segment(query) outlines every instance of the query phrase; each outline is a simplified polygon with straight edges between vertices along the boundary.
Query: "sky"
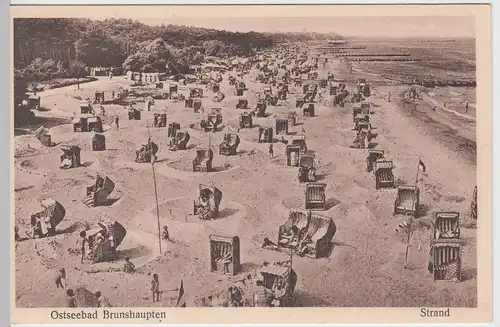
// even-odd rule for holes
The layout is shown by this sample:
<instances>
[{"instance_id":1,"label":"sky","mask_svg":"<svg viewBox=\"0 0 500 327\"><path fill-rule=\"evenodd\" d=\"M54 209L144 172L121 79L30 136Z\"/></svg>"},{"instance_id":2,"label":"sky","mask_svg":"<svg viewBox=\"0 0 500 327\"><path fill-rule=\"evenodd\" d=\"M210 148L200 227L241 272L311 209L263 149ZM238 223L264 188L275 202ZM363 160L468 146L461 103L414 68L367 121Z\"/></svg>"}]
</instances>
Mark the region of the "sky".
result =
<instances>
[{"instance_id":1,"label":"sky","mask_svg":"<svg viewBox=\"0 0 500 327\"><path fill-rule=\"evenodd\" d=\"M419 17L415 16L407 17L371 17L327 17L301 18L297 17L277 18L201 18L191 19L174 17L163 19L133 18L149 25L170 24L183 25L243 32L253 31L258 32L315 32L324 33L333 31L345 37L392 37L396 38L409 37L443 37L448 38L475 37L474 16L451 16L446 17L433 16Z\"/></svg>"}]
</instances>

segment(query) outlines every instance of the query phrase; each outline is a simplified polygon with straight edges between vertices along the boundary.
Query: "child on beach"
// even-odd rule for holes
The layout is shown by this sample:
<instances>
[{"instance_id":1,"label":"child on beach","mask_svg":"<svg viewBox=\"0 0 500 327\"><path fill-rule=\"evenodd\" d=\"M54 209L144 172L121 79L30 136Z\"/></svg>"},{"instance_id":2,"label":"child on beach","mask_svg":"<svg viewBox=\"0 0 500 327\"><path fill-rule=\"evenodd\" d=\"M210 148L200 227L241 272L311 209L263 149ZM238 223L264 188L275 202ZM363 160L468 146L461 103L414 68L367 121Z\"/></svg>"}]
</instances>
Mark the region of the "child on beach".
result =
<instances>
[{"instance_id":1,"label":"child on beach","mask_svg":"<svg viewBox=\"0 0 500 327\"><path fill-rule=\"evenodd\" d=\"M160 292L159 287L159 279L157 273L153 274L153 278L151 282L151 289L153 298L153 302L154 302L159 301L159 296ZM155 300L155 294L156 296L156 301Z\"/></svg>"},{"instance_id":2,"label":"child on beach","mask_svg":"<svg viewBox=\"0 0 500 327\"><path fill-rule=\"evenodd\" d=\"M59 269L58 275L57 275L55 280L56 288L59 288L64 289L66 285L66 273L65 268L60 268L62 269ZM64 280L64 285L63 283Z\"/></svg>"}]
</instances>

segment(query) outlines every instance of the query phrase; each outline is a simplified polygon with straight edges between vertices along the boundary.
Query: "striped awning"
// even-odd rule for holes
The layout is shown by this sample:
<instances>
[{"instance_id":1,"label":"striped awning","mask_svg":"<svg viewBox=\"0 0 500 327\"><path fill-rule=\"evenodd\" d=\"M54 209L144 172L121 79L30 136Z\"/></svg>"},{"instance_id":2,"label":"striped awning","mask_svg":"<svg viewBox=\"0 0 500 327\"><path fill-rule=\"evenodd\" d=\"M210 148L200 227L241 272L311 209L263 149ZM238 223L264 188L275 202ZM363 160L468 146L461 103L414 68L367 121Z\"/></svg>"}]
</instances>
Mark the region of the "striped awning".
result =
<instances>
[{"instance_id":1,"label":"striped awning","mask_svg":"<svg viewBox=\"0 0 500 327\"><path fill-rule=\"evenodd\" d=\"M377 161L376 164L376 169L393 169L393 162L391 161Z\"/></svg>"}]
</instances>

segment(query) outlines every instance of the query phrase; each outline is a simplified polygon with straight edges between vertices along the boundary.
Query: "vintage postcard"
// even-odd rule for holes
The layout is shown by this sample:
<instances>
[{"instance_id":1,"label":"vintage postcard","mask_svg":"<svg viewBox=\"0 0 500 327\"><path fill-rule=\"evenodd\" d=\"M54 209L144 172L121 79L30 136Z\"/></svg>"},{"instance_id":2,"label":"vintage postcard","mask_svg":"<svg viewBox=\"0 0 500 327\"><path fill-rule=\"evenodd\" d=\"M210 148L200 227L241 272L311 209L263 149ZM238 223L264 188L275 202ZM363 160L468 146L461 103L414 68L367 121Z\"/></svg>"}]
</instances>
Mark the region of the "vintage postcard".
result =
<instances>
[{"instance_id":1,"label":"vintage postcard","mask_svg":"<svg viewBox=\"0 0 500 327\"><path fill-rule=\"evenodd\" d=\"M12 15L12 187L12 323L431 323L476 323L492 321L492 271L491 22L489 5L282 5L122 6L12 6Z\"/></svg>"}]
</instances>

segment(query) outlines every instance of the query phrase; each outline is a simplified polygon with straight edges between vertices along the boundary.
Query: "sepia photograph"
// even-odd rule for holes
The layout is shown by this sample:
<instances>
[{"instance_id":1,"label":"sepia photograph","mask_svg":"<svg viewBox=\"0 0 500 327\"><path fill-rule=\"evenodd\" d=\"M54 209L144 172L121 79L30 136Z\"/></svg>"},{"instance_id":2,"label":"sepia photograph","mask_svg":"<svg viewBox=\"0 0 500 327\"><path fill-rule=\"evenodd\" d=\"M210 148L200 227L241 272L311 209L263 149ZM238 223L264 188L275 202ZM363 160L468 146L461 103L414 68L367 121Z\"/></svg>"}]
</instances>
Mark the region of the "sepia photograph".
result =
<instances>
[{"instance_id":1,"label":"sepia photograph","mask_svg":"<svg viewBox=\"0 0 500 327\"><path fill-rule=\"evenodd\" d=\"M13 310L50 308L42 318L51 321L65 318L70 310L98 308L99 319L168 319L162 308L330 308L414 308L412 319L453 317L453 309L472 309L485 323L491 310L491 260L491 158L490 47L488 6L421 6L413 11L411 6L318 6L301 14L301 6L169 6L123 7L12 7L12 186ZM479 25L488 27L479 45Z\"/></svg>"}]
</instances>

